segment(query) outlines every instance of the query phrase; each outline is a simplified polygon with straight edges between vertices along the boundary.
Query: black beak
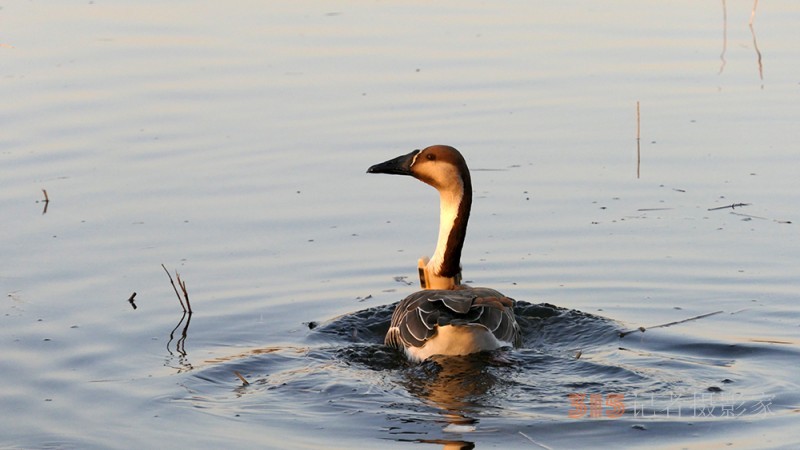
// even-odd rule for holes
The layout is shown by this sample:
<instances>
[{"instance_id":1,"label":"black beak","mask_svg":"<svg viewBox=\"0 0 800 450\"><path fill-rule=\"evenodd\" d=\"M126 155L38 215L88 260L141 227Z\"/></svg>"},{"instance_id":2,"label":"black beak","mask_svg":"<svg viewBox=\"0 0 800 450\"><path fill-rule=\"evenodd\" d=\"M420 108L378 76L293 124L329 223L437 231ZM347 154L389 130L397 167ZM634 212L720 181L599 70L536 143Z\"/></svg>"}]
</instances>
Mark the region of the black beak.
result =
<instances>
[{"instance_id":1,"label":"black beak","mask_svg":"<svg viewBox=\"0 0 800 450\"><path fill-rule=\"evenodd\" d=\"M411 167L416 155L421 151L419 150L414 150L408 154L394 158L390 160L371 166L367 171L367 173L379 173L405 175L412 175Z\"/></svg>"}]
</instances>

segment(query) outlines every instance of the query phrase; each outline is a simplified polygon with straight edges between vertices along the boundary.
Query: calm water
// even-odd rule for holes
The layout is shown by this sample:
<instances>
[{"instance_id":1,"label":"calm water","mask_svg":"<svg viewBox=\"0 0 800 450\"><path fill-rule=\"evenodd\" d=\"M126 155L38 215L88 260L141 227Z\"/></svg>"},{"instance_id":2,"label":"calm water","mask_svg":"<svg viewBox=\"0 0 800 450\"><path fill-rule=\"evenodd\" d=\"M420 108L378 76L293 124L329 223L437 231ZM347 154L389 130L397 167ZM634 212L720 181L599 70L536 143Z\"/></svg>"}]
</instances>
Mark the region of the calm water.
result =
<instances>
[{"instance_id":1,"label":"calm water","mask_svg":"<svg viewBox=\"0 0 800 450\"><path fill-rule=\"evenodd\" d=\"M15 448L441 448L573 448L590 445L649 448L789 448L798 447L800 309L798 305L800 88L800 3L789 1L760 2L751 28L752 1L662 2L390 2L119 2L0 2L0 288L4 295L0 311L0 446ZM392 304L416 289L416 259L434 250L438 201L432 189L413 180L364 174L375 163L436 142L457 146L468 159L476 194L463 261L465 278L516 298L525 326L525 349L410 365L380 346ZM185 282L194 312L188 323L161 263ZM640 160L637 177L637 101L640 106Z\"/></svg>"}]
</instances>

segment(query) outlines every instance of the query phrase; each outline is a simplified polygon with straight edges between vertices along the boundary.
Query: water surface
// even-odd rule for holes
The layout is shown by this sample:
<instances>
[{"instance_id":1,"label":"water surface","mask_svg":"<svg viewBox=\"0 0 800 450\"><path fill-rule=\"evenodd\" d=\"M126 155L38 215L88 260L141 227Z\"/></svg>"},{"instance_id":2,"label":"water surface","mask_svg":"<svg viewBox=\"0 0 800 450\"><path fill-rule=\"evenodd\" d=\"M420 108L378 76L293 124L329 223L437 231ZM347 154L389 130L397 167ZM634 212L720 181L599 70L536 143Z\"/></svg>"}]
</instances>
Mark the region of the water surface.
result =
<instances>
[{"instance_id":1,"label":"water surface","mask_svg":"<svg viewBox=\"0 0 800 450\"><path fill-rule=\"evenodd\" d=\"M25 448L120 448L139 447L247 448L458 447L574 448L602 442L621 447L797 447L798 376L797 233L800 66L797 29L800 7L789 1L761 2L751 23L753 2L511 2L501 6L477 2L229 2L217 4L117 1L0 3L0 170L2 329L0 446ZM463 260L465 279L517 299L527 326L524 349L410 365L379 344L393 304L416 289L416 259L434 250L438 204L433 190L413 180L364 174L373 163L435 143L455 145L468 158L476 196ZM189 323L160 264L185 281L194 312ZM637 101L639 105L639 159L637 155Z\"/></svg>"}]
</instances>

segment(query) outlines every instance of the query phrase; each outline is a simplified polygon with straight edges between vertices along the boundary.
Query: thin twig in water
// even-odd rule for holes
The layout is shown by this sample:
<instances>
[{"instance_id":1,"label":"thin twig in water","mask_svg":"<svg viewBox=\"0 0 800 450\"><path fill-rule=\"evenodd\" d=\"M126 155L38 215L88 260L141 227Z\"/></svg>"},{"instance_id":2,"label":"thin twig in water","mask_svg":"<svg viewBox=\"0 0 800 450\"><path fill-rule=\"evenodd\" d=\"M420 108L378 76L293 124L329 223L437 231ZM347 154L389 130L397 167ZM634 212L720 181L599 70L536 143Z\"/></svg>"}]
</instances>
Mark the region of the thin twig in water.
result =
<instances>
[{"instance_id":1,"label":"thin twig in water","mask_svg":"<svg viewBox=\"0 0 800 450\"><path fill-rule=\"evenodd\" d=\"M188 293L185 283L180 277L179 273L176 271L176 277L183 293L183 299L181 296L171 275L164 264L160 264L168 276L170 282L183 310L183 314L179 322L171 332L167 344L167 349L171 356L173 354L170 349L170 345L174 338L174 334L186 318L186 322L182 331L181 336L177 341L175 347L176 351L184 358L188 355L185 349L185 342L188 336L188 331L193 313L189 302Z\"/></svg>"},{"instance_id":2,"label":"thin twig in water","mask_svg":"<svg viewBox=\"0 0 800 450\"><path fill-rule=\"evenodd\" d=\"M664 324L653 326L649 328L664 328L679 324L704 318L719 314L724 311L720 310L685 319Z\"/></svg>"},{"instance_id":3,"label":"thin twig in water","mask_svg":"<svg viewBox=\"0 0 800 450\"><path fill-rule=\"evenodd\" d=\"M186 288L185 282L181 280L179 273L176 270L176 277L183 293L183 299L181 296L174 282L172 277L169 272L163 264L161 264L162 268L164 269L168 276L171 284L182 307L185 312L192 314L192 309L189 300L188 292Z\"/></svg>"},{"instance_id":4,"label":"thin twig in water","mask_svg":"<svg viewBox=\"0 0 800 450\"><path fill-rule=\"evenodd\" d=\"M708 208L708 211L712 211L716 210L727 209L727 208L734 209L738 207L750 206L752 204L746 203L736 203L734 204L712 208Z\"/></svg>"},{"instance_id":5,"label":"thin twig in water","mask_svg":"<svg viewBox=\"0 0 800 450\"><path fill-rule=\"evenodd\" d=\"M658 325L653 326L649 327L650 329L659 328L664 328L679 324L680 324L708 317L722 313L723 311L720 310L696 316L681 320ZM638 328L622 332L620 332L620 337L624 337L630 334L638 331L641 332L645 332L647 328L643 327Z\"/></svg>"},{"instance_id":6,"label":"thin twig in water","mask_svg":"<svg viewBox=\"0 0 800 450\"><path fill-rule=\"evenodd\" d=\"M720 53L721 65L718 74L722 73L724 69L726 64L726 60L725 56L727 47L727 16L726 1L722 0L723 12L723 46L721 54Z\"/></svg>"},{"instance_id":7,"label":"thin twig in water","mask_svg":"<svg viewBox=\"0 0 800 450\"><path fill-rule=\"evenodd\" d=\"M762 82L764 78L763 73L763 68L762 55L758 47L756 36L752 22L749 26L752 35L753 45L757 55L757 64L759 73L759 77ZM763 83L762 86L763 89Z\"/></svg>"},{"instance_id":8,"label":"thin twig in water","mask_svg":"<svg viewBox=\"0 0 800 450\"><path fill-rule=\"evenodd\" d=\"M44 195L44 199L43 204L44 202L44 207L42 213L43 215L46 214L49 204L49 198L46 189L42 189L43 195Z\"/></svg>"},{"instance_id":9,"label":"thin twig in water","mask_svg":"<svg viewBox=\"0 0 800 450\"><path fill-rule=\"evenodd\" d=\"M137 308L137 306L134 301L135 296L137 295L136 292L133 292L131 296L129 297L128 302L130 303L134 310L138 309Z\"/></svg>"},{"instance_id":10,"label":"thin twig in water","mask_svg":"<svg viewBox=\"0 0 800 450\"><path fill-rule=\"evenodd\" d=\"M163 263L161 265L164 270L168 276L171 284L182 307L185 313L188 311L178 291L173 279L171 275Z\"/></svg>"},{"instance_id":11,"label":"thin twig in water","mask_svg":"<svg viewBox=\"0 0 800 450\"><path fill-rule=\"evenodd\" d=\"M526 434L521 431L518 431L518 433L527 439L534 444L544 449L551 450L552 450L552 448L540 443L536 441Z\"/></svg>"},{"instance_id":12,"label":"thin twig in water","mask_svg":"<svg viewBox=\"0 0 800 450\"><path fill-rule=\"evenodd\" d=\"M758 4L758 0L754 0L754 4L752 9L750 18L749 22L749 26L753 24L756 12L756 9Z\"/></svg>"},{"instance_id":13,"label":"thin twig in water","mask_svg":"<svg viewBox=\"0 0 800 450\"><path fill-rule=\"evenodd\" d=\"M234 373L242 382L244 386L246 386L250 384L238 371L234 371Z\"/></svg>"},{"instance_id":14,"label":"thin twig in water","mask_svg":"<svg viewBox=\"0 0 800 450\"><path fill-rule=\"evenodd\" d=\"M637 179L641 178L640 177L640 166L641 162L640 143L640 103L641 102L637 101L636 106L636 116L637 122L636 131L637 153Z\"/></svg>"},{"instance_id":15,"label":"thin twig in water","mask_svg":"<svg viewBox=\"0 0 800 450\"><path fill-rule=\"evenodd\" d=\"M749 22L749 27L751 32L754 48L757 54L757 61L759 72L760 79L763 81L763 71L762 56L757 43L756 36L753 25L756 12L756 9L758 4L758 0L754 0L754 2ZM763 83L762 88L763 90Z\"/></svg>"},{"instance_id":16,"label":"thin twig in water","mask_svg":"<svg viewBox=\"0 0 800 450\"><path fill-rule=\"evenodd\" d=\"M183 293L186 305L186 308L190 314L192 313L192 309L189 300L189 298L185 283L185 281L182 281L179 274L178 274L176 270L176 276L178 283L180 286Z\"/></svg>"}]
</instances>

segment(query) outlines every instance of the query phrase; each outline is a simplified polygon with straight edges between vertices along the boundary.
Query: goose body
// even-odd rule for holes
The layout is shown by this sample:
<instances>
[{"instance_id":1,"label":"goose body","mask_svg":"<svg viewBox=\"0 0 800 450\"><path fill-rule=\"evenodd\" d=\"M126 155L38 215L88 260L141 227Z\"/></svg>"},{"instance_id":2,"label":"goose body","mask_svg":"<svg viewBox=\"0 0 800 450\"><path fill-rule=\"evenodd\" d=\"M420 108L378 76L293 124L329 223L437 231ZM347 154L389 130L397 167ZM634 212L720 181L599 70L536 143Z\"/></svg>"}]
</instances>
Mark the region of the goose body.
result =
<instances>
[{"instance_id":1,"label":"goose body","mask_svg":"<svg viewBox=\"0 0 800 450\"><path fill-rule=\"evenodd\" d=\"M422 290L410 295L400 302L394 312L384 344L403 350L410 360L420 361L434 355L462 355L509 346L518 347L521 343L520 331L513 314L514 301L493 289L462 285L460 260L471 206L472 190L469 170L461 154L453 147L437 145L412 152L370 167L367 173L380 173L409 175L436 188L440 195L440 224L437 245L432 257L419 259L419 271Z\"/></svg>"}]
</instances>

